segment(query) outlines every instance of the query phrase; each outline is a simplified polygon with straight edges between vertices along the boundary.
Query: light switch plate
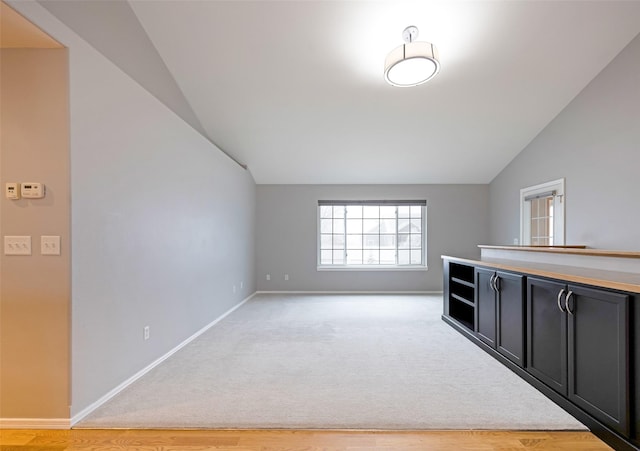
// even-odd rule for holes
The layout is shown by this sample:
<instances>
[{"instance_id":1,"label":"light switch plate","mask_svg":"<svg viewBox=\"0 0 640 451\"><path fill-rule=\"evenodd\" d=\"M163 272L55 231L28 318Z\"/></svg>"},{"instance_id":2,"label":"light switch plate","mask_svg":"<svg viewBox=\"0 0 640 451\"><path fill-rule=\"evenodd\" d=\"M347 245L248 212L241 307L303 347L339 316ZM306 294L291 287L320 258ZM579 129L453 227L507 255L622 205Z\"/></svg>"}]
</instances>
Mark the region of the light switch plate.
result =
<instances>
[{"instance_id":1,"label":"light switch plate","mask_svg":"<svg viewBox=\"0 0 640 451\"><path fill-rule=\"evenodd\" d=\"M31 255L31 236L4 236L4 255Z\"/></svg>"},{"instance_id":2,"label":"light switch plate","mask_svg":"<svg viewBox=\"0 0 640 451\"><path fill-rule=\"evenodd\" d=\"M41 236L41 255L60 255L60 236Z\"/></svg>"}]
</instances>

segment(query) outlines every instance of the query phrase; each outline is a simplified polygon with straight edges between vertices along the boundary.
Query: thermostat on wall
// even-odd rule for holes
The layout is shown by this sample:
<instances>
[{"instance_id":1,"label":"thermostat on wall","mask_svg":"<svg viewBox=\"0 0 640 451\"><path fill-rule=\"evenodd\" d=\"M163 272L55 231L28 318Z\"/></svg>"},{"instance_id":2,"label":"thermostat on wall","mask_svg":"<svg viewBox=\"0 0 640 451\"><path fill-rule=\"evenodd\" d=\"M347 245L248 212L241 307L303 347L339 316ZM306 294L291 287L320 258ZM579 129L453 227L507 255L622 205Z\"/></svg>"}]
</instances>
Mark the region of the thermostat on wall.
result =
<instances>
[{"instance_id":1,"label":"thermostat on wall","mask_svg":"<svg viewBox=\"0 0 640 451\"><path fill-rule=\"evenodd\" d=\"M35 182L25 182L21 184L21 194L23 198L43 198L45 195L45 191L46 189L44 184Z\"/></svg>"}]
</instances>

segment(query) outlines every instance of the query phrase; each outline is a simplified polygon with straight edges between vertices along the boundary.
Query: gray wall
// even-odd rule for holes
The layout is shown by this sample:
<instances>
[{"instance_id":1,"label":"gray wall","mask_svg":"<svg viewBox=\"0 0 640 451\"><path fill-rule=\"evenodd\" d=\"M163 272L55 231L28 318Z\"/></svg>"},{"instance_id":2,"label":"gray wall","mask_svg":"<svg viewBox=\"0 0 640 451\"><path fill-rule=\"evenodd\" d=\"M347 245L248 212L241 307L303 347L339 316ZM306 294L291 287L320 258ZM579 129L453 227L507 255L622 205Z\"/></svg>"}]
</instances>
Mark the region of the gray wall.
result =
<instances>
[{"instance_id":1,"label":"gray wall","mask_svg":"<svg viewBox=\"0 0 640 451\"><path fill-rule=\"evenodd\" d=\"M256 186L250 173L242 169L117 67L37 4L16 2L16 8L69 48L71 157L72 303L72 331L71 414L75 415L255 291L254 254ZM151 339L143 341L143 328L150 325ZM56 377L50 373L43 373L43 377Z\"/></svg>"},{"instance_id":2,"label":"gray wall","mask_svg":"<svg viewBox=\"0 0 640 451\"><path fill-rule=\"evenodd\" d=\"M258 290L264 291L442 291L442 271L441 254L466 255L478 255L477 244L486 243L489 235L488 185L258 185L257 206L257 266ZM429 271L317 271L317 203L319 199L332 200L427 199L427 258ZM266 281L265 274L271 274L271 281ZM284 281L284 274L289 274L290 281Z\"/></svg>"},{"instance_id":3,"label":"gray wall","mask_svg":"<svg viewBox=\"0 0 640 451\"><path fill-rule=\"evenodd\" d=\"M166 105L179 116L206 137L202 126L164 62L144 30L127 1L100 0L84 1L50 0L44 1L40 0L40 4L69 27ZM112 32L117 28L117 33Z\"/></svg>"},{"instance_id":4,"label":"gray wall","mask_svg":"<svg viewBox=\"0 0 640 451\"><path fill-rule=\"evenodd\" d=\"M566 244L582 244L596 248L628 250L640 250L640 211L637 207L640 194L638 179L640 172L640 34L494 179L490 185L491 239L492 244L510 244L519 234L519 189L564 177L566 181Z\"/></svg>"}]
</instances>

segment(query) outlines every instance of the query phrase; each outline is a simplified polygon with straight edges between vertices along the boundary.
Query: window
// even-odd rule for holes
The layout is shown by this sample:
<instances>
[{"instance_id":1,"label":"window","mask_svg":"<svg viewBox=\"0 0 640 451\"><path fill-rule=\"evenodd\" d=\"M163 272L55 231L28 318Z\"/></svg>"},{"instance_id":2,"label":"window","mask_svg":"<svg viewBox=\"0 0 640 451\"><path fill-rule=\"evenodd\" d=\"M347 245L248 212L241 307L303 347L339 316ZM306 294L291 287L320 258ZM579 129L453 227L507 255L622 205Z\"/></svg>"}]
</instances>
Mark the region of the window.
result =
<instances>
[{"instance_id":1,"label":"window","mask_svg":"<svg viewBox=\"0 0 640 451\"><path fill-rule=\"evenodd\" d=\"M524 245L543 246L564 245L564 178L554 181L522 189L520 193L521 203L521 232L520 243Z\"/></svg>"},{"instance_id":2,"label":"window","mask_svg":"<svg viewBox=\"0 0 640 451\"><path fill-rule=\"evenodd\" d=\"M550 194L534 198L529 200L530 206L530 245L537 245L550 246L554 244L554 236L553 225L554 221L553 206L554 194Z\"/></svg>"},{"instance_id":3,"label":"window","mask_svg":"<svg viewBox=\"0 0 640 451\"><path fill-rule=\"evenodd\" d=\"M318 201L318 269L339 268L420 268L425 269L425 235L426 201Z\"/></svg>"}]
</instances>

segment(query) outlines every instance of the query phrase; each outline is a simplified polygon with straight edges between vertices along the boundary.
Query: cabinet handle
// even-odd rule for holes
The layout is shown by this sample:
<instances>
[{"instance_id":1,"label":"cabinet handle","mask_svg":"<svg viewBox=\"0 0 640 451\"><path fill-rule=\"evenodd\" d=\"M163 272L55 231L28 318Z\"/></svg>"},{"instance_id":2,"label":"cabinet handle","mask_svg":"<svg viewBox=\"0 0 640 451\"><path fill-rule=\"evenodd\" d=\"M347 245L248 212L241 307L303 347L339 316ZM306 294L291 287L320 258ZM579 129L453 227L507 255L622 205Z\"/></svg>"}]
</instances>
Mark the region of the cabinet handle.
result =
<instances>
[{"instance_id":1,"label":"cabinet handle","mask_svg":"<svg viewBox=\"0 0 640 451\"><path fill-rule=\"evenodd\" d=\"M493 282L495 292L498 293L500 289L499 284L500 280L499 275L498 277L496 273L494 280L494 284Z\"/></svg>"},{"instance_id":2,"label":"cabinet handle","mask_svg":"<svg viewBox=\"0 0 640 451\"><path fill-rule=\"evenodd\" d=\"M567 295L565 299L565 305L567 312L571 315L575 314L574 313L569 306L570 298L575 294L570 290Z\"/></svg>"},{"instance_id":3,"label":"cabinet handle","mask_svg":"<svg viewBox=\"0 0 640 451\"><path fill-rule=\"evenodd\" d=\"M493 274L490 279L490 280L489 284L492 290L497 293L499 290L498 284L499 278L497 275L498 274Z\"/></svg>"},{"instance_id":4,"label":"cabinet handle","mask_svg":"<svg viewBox=\"0 0 640 451\"><path fill-rule=\"evenodd\" d=\"M561 299L562 297L565 292L565 290L563 287L558 294L557 299L557 305L561 312L562 311L564 314L565 310L562 306L561 301Z\"/></svg>"}]
</instances>

